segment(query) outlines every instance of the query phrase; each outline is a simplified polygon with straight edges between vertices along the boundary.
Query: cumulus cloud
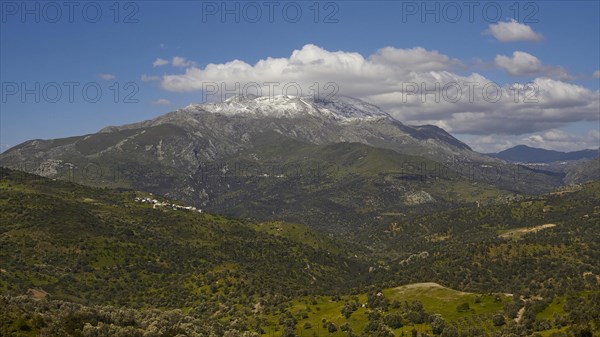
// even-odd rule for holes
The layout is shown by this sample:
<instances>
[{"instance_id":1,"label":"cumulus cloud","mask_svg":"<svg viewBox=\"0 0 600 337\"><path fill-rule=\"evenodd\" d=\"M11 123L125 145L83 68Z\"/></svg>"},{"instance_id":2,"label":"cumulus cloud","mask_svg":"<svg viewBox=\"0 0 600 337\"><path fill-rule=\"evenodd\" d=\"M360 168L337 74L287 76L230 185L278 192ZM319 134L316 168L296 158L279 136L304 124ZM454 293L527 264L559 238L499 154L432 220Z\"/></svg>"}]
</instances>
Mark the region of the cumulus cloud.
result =
<instances>
[{"instance_id":1,"label":"cumulus cloud","mask_svg":"<svg viewBox=\"0 0 600 337\"><path fill-rule=\"evenodd\" d=\"M294 50L289 58L268 58L258 61L254 66L240 60L234 60L221 64L209 64L201 69L194 66L186 69L185 74L167 75L163 77L162 85L165 90L183 92L201 90L206 83L239 81L244 83L253 82L261 83L268 82L288 83L292 81L296 83L309 85L317 81L321 84L328 82L339 82L343 80L347 86L352 86L352 92L375 93L380 93L380 88L369 89L372 85L360 79L364 78L368 81L377 80L388 77L391 81L394 75L409 76L418 72L439 71L449 69L460 62L436 51L428 51L419 47L411 49L399 49L388 47L380 50L366 59L359 53L339 51L331 52L309 43L299 50Z\"/></svg>"},{"instance_id":2,"label":"cumulus cloud","mask_svg":"<svg viewBox=\"0 0 600 337\"><path fill-rule=\"evenodd\" d=\"M102 74L98 74L98 78L102 79L103 80L110 81L108 80L113 80L117 77L115 75L107 73L100 73Z\"/></svg>"},{"instance_id":3,"label":"cumulus cloud","mask_svg":"<svg viewBox=\"0 0 600 337\"><path fill-rule=\"evenodd\" d=\"M536 76L540 75L565 80L572 79L564 68L555 66L543 65L541 61L536 57L523 51L514 51L512 57L503 55L497 55L495 58L494 64L498 67L505 69L511 76Z\"/></svg>"},{"instance_id":4,"label":"cumulus cloud","mask_svg":"<svg viewBox=\"0 0 600 337\"><path fill-rule=\"evenodd\" d=\"M544 76L537 77L529 83L498 84L477 73L460 75L453 71L461 62L439 52L421 48L401 49L386 47L367 57L355 52L331 51L309 44L294 52L287 58L265 58L252 65L240 60L217 64L209 64L202 68L190 66L181 74L169 74L162 77L161 87L169 91L182 92L199 91L208 83L225 85L229 89L237 87L242 89L245 84L273 82L278 84L274 94L283 93L283 86L292 82L304 89L303 94L313 95L316 82L321 95L328 94L324 89L328 83L335 83L340 94L360 98L379 106L406 124L434 124L451 132L476 135L493 134L504 134L519 135L559 128L570 123L580 121L597 121L600 108L598 91Z\"/></svg>"},{"instance_id":5,"label":"cumulus cloud","mask_svg":"<svg viewBox=\"0 0 600 337\"><path fill-rule=\"evenodd\" d=\"M410 71L427 71L444 70L453 65L460 65L461 63L457 60L451 60L448 56L441 54L437 51L428 51L422 47L418 47L410 49L399 49L391 47L386 47L381 49L376 53L370 57L372 63L399 69L400 70L410 69Z\"/></svg>"},{"instance_id":6,"label":"cumulus cloud","mask_svg":"<svg viewBox=\"0 0 600 337\"><path fill-rule=\"evenodd\" d=\"M175 67L188 67L195 66L195 63L183 57L179 56L174 56L170 62L166 59L158 58L153 62L153 67L163 66L166 65L170 64Z\"/></svg>"},{"instance_id":7,"label":"cumulus cloud","mask_svg":"<svg viewBox=\"0 0 600 337\"><path fill-rule=\"evenodd\" d=\"M141 74L141 79L143 82L147 82L160 81L161 77L159 76L149 75L143 74L142 76Z\"/></svg>"},{"instance_id":8,"label":"cumulus cloud","mask_svg":"<svg viewBox=\"0 0 600 337\"><path fill-rule=\"evenodd\" d=\"M512 58L507 56L501 55L497 55L495 59L495 65L499 67L504 68L510 74L516 76L530 75L535 74L539 74L543 69L542 65L539 59L534 56L524 52L518 51L514 51Z\"/></svg>"},{"instance_id":9,"label":"cumulus cloud","mask_svg":"<svg viewBox=\"0 0 600 337\"><path fill-rule=\"evenodd\" d=\"M161 58L157 58L153 63L153 67L163 66L169 64L169 61Z\"/></svg>"},{"instance_id":10,"label":"cumulus cloud","mask_svg":"<svg viewBox=\"0 0 600 337\"><path fill-rule=\"evenodd\" d=\"M439 120L419 121L434 124L456 133L483 134L509 134L518 135L542 131L567 125L567 124L580 121L599 121L598 112L600 108L598 91L594 92L584 87L547 78L537 78L528 84L506 85L501 87L502 96L495 102L491 102L492 97L495 93L493 89L486 94L481 91L482 101L479 96L473 104L456 103L456 112L449 115L441 115ZM443 103L437 107L443 114Z\"/></svg>"},{"instance_id":11,"label":"cumulus cloud","mask_svg":"<svg viewBox=\"0 0 600 337\"><path fill-rule=\"evenodd\" d=\"M172 65L175 67L187 67L195 65L194 62L190 61L183 57L175 56L172 60Z\"/></svg>"},{"instance_id":12,"label":"cumulus cloud","mask_svg":"<svg viewBox=\"0 0 600 337\"><path fill-rule=\"evenodd\" d=\"M596 149L600 147L600 131L593 129L581 134L570 133L560 129L551 129L544 132L518 136L510 135L505 135L501 136L495 135L489 135L476 137L464 140L475 150L484 153L491 153L498 152L519 145L525 145L534 147L567 152L585 149Z\"/></svg>"},{"instance_id":13,"label":"cumulus cloud","mask_svg":"<svg viewBox=\"0 0 600 337\"><path fill-rule=\"evenodd\" d=\"M593 74L593 77L598 78L600 78L600 70L596 70Z\"/></svg>"},{"instance_id":14,"label":"cumulus cloud","mask_svg":"<svg viewBox=\"0 0 600 337\"><path fill-rule=\"evenodd\" d=\"M171 105L171 101L167 99L161 98L153 101L152 100L152 104L155 105Z\"/></svg>"},{"instance_id":15,"label":"cumulus cloud","mask_svg":"<svg viewBox=\"0 0 600 337\"><path fill-rule=\"evenodd\" d=\"M484 33L491 35L498 40L502 42L527 41L540 41L544 38L542 35L535 32L533 30L530 26L520 23L513 19L511 21L505 22L499 22L494 24L490 24L488 28Z\"/></svg>"}]
</instances>

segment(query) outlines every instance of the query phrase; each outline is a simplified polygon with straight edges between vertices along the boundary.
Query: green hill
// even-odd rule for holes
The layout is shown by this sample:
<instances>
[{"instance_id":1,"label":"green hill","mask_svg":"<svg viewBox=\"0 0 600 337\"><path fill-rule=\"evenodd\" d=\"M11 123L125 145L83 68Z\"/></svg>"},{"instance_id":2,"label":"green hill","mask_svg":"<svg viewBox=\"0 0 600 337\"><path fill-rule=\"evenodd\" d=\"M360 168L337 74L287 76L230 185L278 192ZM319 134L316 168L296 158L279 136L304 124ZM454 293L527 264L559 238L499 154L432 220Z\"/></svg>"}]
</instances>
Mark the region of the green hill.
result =
<instances>
[{"instance_id":1,"label":"green hill","mask_svg":"<svg viewBox=\"0 0 600 337\"><path fill-rule=\"evenodd\" d=\"M346 245L324 237L315 244L304 244L301 240L284 235L273 235L256 228L253 223L192 211L167 208L153 209L152 205L135 201L140 193L127 191L121 192L92 188L60 181L53 181L2 169L3 178L0 182L0 234L2 269L0 288L4 294L18 295L25 294L29 288L44 289L51 297L92 304L124 304L140 306L150 305L158 307L187 307L201 302L197 295L207 293L208 299L235 289L244 297L284 294L289 295L340 289L342 283L344 289L367 273L367 263L350 255ZM300 231L307 237L321 237L305 226L290 225L290 232ZM286 231L288 224L277 223Z\"/></svg>"},{"instance_id":2,"label":"green hill","mask_svg":"<svg viewBox=\"0 0 600 337\"><path fill-rule=\"evenodd\" d=\"M0 308L0 335L5 336L201 336L290 336L294 335L369 336L499 336L507 335L580 336L598 332L600 312L599 218L600 181L534 198L476 207L453 208L429 214L394 211L382 213L353 233L342 235L320 233L300 223L235 219L185 208L185 203L137 191L94 188L0 168Z\"/></svg>"}]
</instances>

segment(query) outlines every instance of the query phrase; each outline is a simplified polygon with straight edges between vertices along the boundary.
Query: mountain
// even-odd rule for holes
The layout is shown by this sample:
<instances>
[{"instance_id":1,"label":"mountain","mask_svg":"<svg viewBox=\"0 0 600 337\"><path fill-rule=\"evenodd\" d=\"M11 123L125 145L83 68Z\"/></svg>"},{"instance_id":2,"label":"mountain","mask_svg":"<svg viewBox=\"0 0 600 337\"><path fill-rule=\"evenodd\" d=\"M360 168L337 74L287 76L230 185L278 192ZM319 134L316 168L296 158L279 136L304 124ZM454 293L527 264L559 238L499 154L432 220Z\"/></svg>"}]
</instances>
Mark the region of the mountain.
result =
<instances>
[{"instance_id":1,"label":"mountain","mask_svg":"<svg viewBox=\"0 0 600 337\"><path fill-rule=\"evenodd\" d=\"M560 161L567 161L583 159L590 159L598 157L600 154L600 150L593 150L589 149L570 152L563 152L531 147L524 145L519 145L500 152L487 154L490 156L502 159L510 162L521 163L548 163Z\"/></svg>"},{"instance_id":2,"label":"mountain","mask_svg":"<svg viewBox=\"0 0 600 337\"><path fill-rule=\"evenodd\" d=\"M569 184L578 183L584 183L590 181L596 180L600 180L600 157L597 157L593 159L584 159L570 162L565 169L566 174L565 178L565 182Z\"/></svg>"},{"instance_id":3,"label":"mountain","mask_svg":"<svg viewBox=\"0 0 600 337\"><path fill-rule=\"evenodd\" d=\"M404 125L376 106L357 99L343 96L336 96L328 99L307 97L280 96L244 98L236 96L220 103L194 104L152 120L119 127L108 127L99 132L113 132L169 124L177 126L200 137L209 137L220 144L214 151L198 153L202 159L214 159L227 154L234 153L252 143L252 136L271 130L282 135L296 140L313 144L330 144L344 142L356 142L378 147L393 149L401 153L448 160L458 157L475 156L469 147L441 129L433 126L415 127Z\"/></svg>"},{"instance_id":4,"label":"mountain","mask_svg":"<svg viewBox=\"0 0 600 337\"><path fill-rule=\"evenodd\" d=\"M232 98L224 102L192 105L154 119L128 125L107 127L95 134L60 139L27 141L0 154L0 163L4 166L51 177L97 186L128 188L147 191L185 202L211 211L234 216L302 222L327 230L350 229L371 221L382 212L393 212L406 208L429 210L455 204L492 202L509 197L516 193L539 193L548 191L562 184L563 173L549 173L511 164L479 154L443 130L434 126L407 126L377 107L357 99L341 96L328 99L277 96L273 97Z\"/></svg>"}]
</instances>

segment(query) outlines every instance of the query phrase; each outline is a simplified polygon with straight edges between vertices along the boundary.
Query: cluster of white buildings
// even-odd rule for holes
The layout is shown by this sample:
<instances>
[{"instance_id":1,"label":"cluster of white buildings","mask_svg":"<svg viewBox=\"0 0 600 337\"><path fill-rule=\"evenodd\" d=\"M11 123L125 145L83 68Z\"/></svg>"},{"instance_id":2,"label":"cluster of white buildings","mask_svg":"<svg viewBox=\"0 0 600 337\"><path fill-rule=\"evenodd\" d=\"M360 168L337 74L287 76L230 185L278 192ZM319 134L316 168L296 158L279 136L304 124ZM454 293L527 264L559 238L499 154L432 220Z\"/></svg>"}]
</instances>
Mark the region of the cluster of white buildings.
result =
<instances>
[{"instance_id":1,"label":"cluster of white buildings","mask_svg":"<svg viewBox=\"0 0 600 337\"><path fill-rule=\"evenodd\" d=\"M170 208L174 210L185 210L192 211L200 213L202 213L202 210L192 206L184 206L162 202L156 199L135 197L135 201L137 202L146 203L152 204L154 209L161 208Z\"/></svg>"}]
</instances>

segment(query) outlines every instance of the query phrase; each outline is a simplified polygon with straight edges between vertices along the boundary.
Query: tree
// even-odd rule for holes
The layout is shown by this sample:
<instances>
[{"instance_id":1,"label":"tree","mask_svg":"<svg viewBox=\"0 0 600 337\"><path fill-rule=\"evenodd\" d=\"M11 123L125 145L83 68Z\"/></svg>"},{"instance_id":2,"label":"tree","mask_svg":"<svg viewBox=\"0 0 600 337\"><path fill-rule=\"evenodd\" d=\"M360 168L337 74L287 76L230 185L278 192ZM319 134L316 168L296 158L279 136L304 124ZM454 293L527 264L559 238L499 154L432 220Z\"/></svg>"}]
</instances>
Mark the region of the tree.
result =
<instances>
[{"instance_id":1,"label":"tree","mask_svg":"<svg viewBox=\"0 0 600 337\"><path fill-rule=\"evenodd\" d=\"M372 309L380 309L384 311L388 311L389 302L384 296L382 292L379 292L375 294L368 294L367 297L367 306Z\"/></svg>"},{"instance_id":2,"label":"tree","mask_svg":"<svg viewBox=\"0 0 600 337\"><path fill-rule=\"evenodd\" d=\"M394 334L383 324L379 321L370 321L365 327L364 329L365 335L372 337L394 337Z\"/></svg>"},{"instance_id":3,"label":"tree","mask_svg":"<svg viewBox=\"0 0 600 337\"><path fill-rule=\"evenodd\" d=\"M385 324L394 329L395 329L399 328L403 326L403 322L402 317L399 313L393 313L386 316L385 315L384 322Z\"/></svg>"},{"instance_id":4,"label":"tree","mask_svg":"<svg viewBox=\"0 0 600 337\"><path fill-rule=\"evenodd\" d=\"M329 333L333 333L337 331L338 330L335 324L331 322L329 322L327 326L327 329Z\"/></svg>"},{"instance_id":5,"label":"tree","mask_svg":"<svg viewBox=\"0 0 600 337\"><path fill-rule=\"evenodd\" d=\"M493 316L492 321L495 327L496 326L501 326L505 324L506 324L505 318L503 314L502 313L498 313Z\"/></svg>"},{"instance_id":6,"label":"tree","mask_svg":"<svg viewBox=\"0 0 600 337\"><path fill-rule=\"evenodd\" d=\"M450 325L446 327L445 327L442 332L440 336L443 337L458 337L458 332L457 328L451 325Z\"/></svg>"},{"instance_id":7,"label":"tree","mask_svg":"<svg viewBox=\"0 0 600 337\"><path fill-rule=\"evenodd\" d=\"M351 316L352 313L356 310L351 304L347 303L346 303L342 309L341 312L343 316L347 319Z\"/></svg>"},{"instance_id":8,"label":"tree","mask_svg":"<svg viewBox=\"0 0 600 337\"><path fill-rule=\"evenodd\" d=\"M431 325L432 331L435 334L441 334L445 327L445 323L444 319L440 316L436 316L434 320Z\"/></svg>"}]
</instances>

